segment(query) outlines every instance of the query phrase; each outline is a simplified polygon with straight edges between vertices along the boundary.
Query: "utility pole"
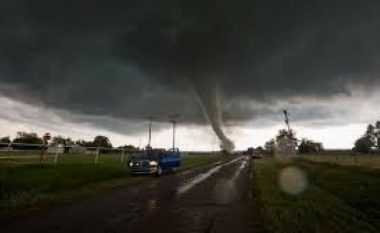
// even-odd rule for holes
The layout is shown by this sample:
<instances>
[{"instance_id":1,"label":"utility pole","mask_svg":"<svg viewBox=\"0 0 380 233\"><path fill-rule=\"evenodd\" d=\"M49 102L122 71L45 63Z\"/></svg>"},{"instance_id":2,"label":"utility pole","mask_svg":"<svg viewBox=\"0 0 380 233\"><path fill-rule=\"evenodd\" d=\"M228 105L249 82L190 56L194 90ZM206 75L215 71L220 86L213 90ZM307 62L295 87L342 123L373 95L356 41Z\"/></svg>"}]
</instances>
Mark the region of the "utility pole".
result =
<instances>
[{"instance_id":1,"label":"utility pole","mask_svg":"<svg viewBox=\"0 0 380 233\"><path fill-rule=\"evenodd\" d=\"M173 151L174 151L176 147L175 148L175 143L176 129L177 121L176 119L180 116L178 115L171 115L170 118L171 119L170 122L171 122L173 126L172 147Z\"/></svg>"}]
</instances>

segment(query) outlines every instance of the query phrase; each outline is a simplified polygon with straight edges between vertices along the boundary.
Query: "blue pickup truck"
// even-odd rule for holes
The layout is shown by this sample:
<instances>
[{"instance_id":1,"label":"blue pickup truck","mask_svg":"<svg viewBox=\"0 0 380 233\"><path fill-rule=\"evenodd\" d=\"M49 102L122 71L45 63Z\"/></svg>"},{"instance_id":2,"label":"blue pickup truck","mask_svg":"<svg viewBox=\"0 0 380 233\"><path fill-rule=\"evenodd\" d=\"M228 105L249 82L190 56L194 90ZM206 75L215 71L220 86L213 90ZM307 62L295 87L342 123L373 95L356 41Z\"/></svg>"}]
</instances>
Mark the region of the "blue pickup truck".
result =
<instances>
[{"instance_id":1,"label":"blue pickup truck","mask_svg":"<svg viewBox=\"0 0 380 233\"><path fill-rule=\"evenodd\" d=\"M129 169L132 174L154 174L159 176L166 172L175 172L181 164L181 155L178 149L168 151L163 149L150 149L145 151L144 151L137 155L131 156L128 161L128 165Z\"/></svg>"}]
</instances>

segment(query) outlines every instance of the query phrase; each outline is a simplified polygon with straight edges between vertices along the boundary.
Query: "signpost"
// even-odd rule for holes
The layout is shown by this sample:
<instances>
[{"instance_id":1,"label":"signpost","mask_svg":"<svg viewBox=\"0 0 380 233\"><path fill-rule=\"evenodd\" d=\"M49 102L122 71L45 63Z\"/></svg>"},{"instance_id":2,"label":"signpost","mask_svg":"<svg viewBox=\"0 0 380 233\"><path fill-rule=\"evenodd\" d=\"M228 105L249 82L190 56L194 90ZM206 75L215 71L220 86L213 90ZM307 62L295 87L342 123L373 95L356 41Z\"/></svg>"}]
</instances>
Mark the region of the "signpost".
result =
<instances>
[{"instance_id":1,"label":"signpost","mask_svg":"<svg viewBox=\"0 0 380 233\"><path fill-rule=\"evenodd\" d=\"M40 164L42 163L43 157L44 154L47 149L48 143L50 139L51 141L51 134L49 133L45 133L43 137L43 143L42 148L40 154Z\"/></svg>"}]
</instances>

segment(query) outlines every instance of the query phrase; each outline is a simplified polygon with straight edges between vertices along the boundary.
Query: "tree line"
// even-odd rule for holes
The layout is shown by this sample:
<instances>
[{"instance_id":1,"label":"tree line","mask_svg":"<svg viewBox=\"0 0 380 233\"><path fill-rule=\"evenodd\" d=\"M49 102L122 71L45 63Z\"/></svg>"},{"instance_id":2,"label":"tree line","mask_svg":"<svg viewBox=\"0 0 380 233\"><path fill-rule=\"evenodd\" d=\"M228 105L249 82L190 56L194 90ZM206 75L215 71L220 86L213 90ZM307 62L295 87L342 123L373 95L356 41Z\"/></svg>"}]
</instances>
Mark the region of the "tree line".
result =
<instances>
[{"instance_id":1,"label":"tree line","mask_svg":"<svg viewBox=\"0 0 380 233\"><path fill-rule=\"evenodd\" d=\"M275 150L276 142L280 139L285 138L296 141L297 149L298 153L303 154L315 154L324 151L324 147L322 143L320 142L316 142L312 140L305 138L301 139L300 141L295 137L296 133L292 130L289 131L285 129L280 129L276 137L266 142L264 146L265 150L266 153L270 154L274 154Z\"/></svg>"},{"instance_id":2,"label":"tree line","mask_svg":"<svg viewBox=\"0 0 380 233\"><path fill-rule=\"evenodd\" d=\"M373 124L369 124L366 129L363 135L355 141L352 151L358 153L366 153L364 154L373 153L380 153L380 121L378 121ZM324 148L322 143L313 141L306 138L304 138L297 142L298 153L303 154L314 154L322 152ZM266 142L264 147L267 154L274 154L274 149L276 145L276 140L284 137L293 138L295 141L295 133L291 130L289 133L286 129L281 129L275 138L270 140Z\"/></svg>"},{"instance_id":3,"label":"tree line","mask_svg":"<svg viewBox=\"0 0 380 233\"><path fill-rule=\"evenodd\" d=\"M17 132L16 137L12 140L9 136L0 138L0 147L6 147L9 145L15 149L21 149L25 150L32 149L40 149L41 145L45 145L44 138L37 135L37 133ZM93 140L89 141L84 140L80 139L75 141L68 137L64 137L59 135L51 138L47 144L47 146L54 146L71 147L75 146L86 147L91 147L98 148L98 147L111 149L114 148L109 138L105 136L101 135L96 136ZM132 145L126 145L118 148L133 150L138 149ZM17 145L19 144L32 144L36 146L26 145Z\"/></svg>"},{"instance_id":4,"label":"tree line","mask_svg":"<svg viewBox=\"0 0 380 233\"><path fill-rule=\"evenodd\" d=\"M379 152L380 150L380 121L378 121L374 124L369 124L365 132L360 138L356 140L355 145L353 149L355 152L364 153L370 153Z\"/></svg>"}]
</instances>

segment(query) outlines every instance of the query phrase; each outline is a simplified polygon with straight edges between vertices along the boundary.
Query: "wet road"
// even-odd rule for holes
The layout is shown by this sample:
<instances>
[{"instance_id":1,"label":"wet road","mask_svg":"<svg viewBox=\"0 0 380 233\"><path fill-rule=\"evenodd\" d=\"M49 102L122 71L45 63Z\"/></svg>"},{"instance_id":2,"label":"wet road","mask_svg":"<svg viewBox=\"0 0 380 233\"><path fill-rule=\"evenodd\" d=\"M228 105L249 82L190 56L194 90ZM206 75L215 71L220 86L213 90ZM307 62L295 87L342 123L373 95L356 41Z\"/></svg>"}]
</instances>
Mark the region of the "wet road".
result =
<instances>
[{"instance_id":1,"label":"wet road","mask_svg":"<svg viewBox=\"0 0 380 233\"><path fill-rule=\"evenodd\" d=\"M93 233L102 232L166 232L250 232L250 216L251 208L249 204L250 175L249 157L240 157L227 162L215 164L206 168L161 177L137 186L121 189L110 193L99 195L84 201L66 206L57 207L50 210L35 213L30 216L22 217L0 224L0 232L89 232Z\"/></svg>"}]
</instances>

